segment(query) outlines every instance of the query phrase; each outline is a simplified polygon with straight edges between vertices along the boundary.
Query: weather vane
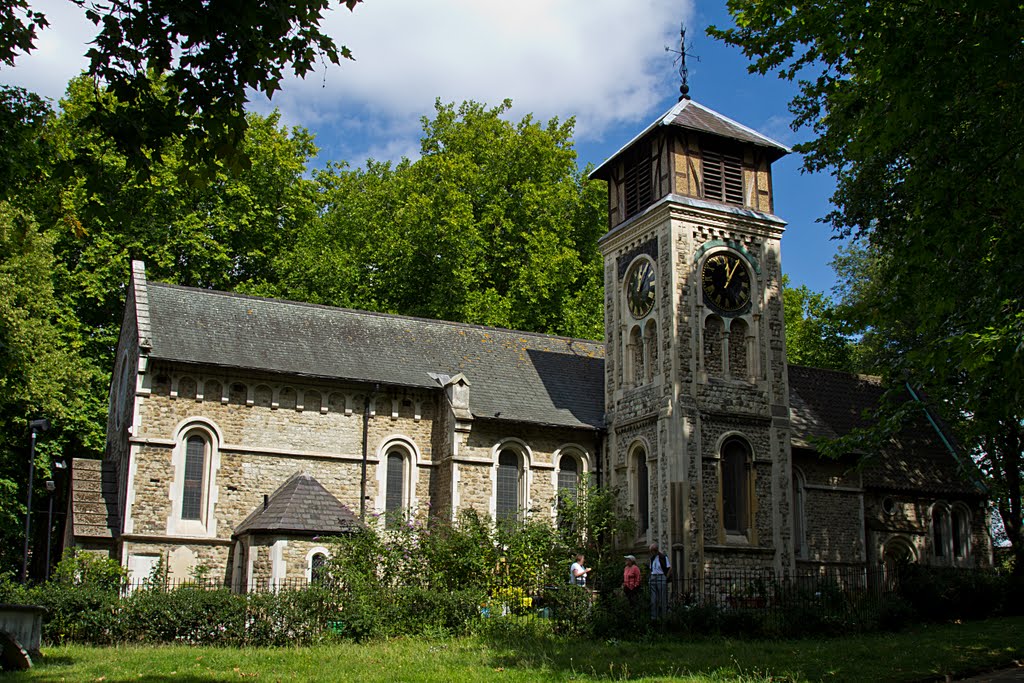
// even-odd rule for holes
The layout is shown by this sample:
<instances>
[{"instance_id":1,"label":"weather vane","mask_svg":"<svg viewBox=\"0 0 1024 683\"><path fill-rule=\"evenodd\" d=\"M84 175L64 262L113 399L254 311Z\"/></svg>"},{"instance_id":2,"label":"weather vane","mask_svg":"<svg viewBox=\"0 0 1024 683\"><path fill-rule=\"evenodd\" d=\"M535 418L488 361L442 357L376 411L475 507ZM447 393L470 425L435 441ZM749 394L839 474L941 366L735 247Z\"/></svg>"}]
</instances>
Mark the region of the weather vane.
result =
<instances>
[{"instance_id":1,"label":"weather vane","mask_svg":"<svg viewBox=\"0 0 1024 683\"><path fill-rule=\"evenodd\" d=\"M684 23L680 25L680 41L678 51L666 46L665 51L675 53L677 56L674 63L678 63L678 71L681 82L680 89L680 100L689 99L688 70L686 63L687 55L699 62L700 58L692 54L688 54L685 39L686 32Z\"/></svg>"}]
</instances>

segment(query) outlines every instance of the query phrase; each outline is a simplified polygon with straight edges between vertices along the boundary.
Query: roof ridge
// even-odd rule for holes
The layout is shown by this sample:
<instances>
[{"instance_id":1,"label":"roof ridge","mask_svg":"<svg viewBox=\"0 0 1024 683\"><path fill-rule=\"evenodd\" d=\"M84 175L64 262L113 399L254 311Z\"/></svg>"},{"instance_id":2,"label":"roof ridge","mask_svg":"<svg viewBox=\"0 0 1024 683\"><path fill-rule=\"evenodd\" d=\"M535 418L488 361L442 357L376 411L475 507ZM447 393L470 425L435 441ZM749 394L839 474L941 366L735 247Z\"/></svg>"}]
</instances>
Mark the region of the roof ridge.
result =
<instances>
[{"instance_id":1,"label":"roof ridge","mask_svg":"<svg viewBox=\"0 0 1024 683\"><path fill-rule=\"evenodd\" d=\"M487 331L494 331L518 335L527 335L540 338L562 340L604 346L604 341L559 335L455 321L372 311L268 297L160 282L148 281L147 285L193 292L200 294L257 301L278 305L287 305L336 311L395 320L403 320Z\"/></svg>"}]
</instances>

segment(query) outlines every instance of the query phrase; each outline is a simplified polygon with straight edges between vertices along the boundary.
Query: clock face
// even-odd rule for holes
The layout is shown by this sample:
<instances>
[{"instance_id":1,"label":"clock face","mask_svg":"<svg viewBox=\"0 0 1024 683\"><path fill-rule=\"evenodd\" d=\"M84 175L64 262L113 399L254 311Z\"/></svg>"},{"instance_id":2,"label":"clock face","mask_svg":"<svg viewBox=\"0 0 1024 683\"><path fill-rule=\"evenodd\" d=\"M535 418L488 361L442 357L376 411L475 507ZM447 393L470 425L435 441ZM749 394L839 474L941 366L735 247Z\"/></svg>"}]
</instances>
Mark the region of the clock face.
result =
<instances>
[{"instance_id":1,"label":"clock face","mask_svg":"<svg viewBox=\"0 0 1024 683\"><path fill-rule=\"evenodd\" d=\"M712 308L724 313L735 313L744 308L750 300L751 286L749 272L742 258L730 252L719 252L707 258L704 263L701 274L701 284L704 295L704 302Z\"/></svg>"},{"instance_id":2,"label":"clock face","mask_svg":"<svg viewBox=\"0 0 1024 683\"><path fill-rule=\"evenodd\" d=\"M627 304L630 311L635 318L641 318L645 316L652 310L655 299L656 282L654 268L650 261L643 259L633 267L627 280L626 291Z\"/></svg>"}]
</instances>

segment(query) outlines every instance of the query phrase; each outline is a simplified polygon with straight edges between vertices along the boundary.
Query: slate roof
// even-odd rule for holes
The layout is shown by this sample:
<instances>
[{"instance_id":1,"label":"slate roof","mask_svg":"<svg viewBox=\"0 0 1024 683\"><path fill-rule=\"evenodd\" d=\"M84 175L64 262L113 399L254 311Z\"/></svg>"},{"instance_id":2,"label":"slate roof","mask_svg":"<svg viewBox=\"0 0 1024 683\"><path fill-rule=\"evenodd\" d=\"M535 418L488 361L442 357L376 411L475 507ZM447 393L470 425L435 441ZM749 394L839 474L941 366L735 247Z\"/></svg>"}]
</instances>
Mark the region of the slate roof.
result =
<instances>
[{"instance_id":1,"label":"slate roof","mask_svg":"<svg viewBox=\"0 0 1024 683\"><path fill-rule=\"evenodd\" d=\"M973 466L961 460L962 456L953 454L923 410L884 448L883 453L869 459L862 470L864 486L895 491L899 490L962 495L979 494ZM812 437L833 438L847 434L854 428L868 426L866 411L877 405L884 391L880 378L789 364L789 379L793 446L803 448L813 448Z\"/></svg>"},{"instance_id":2,"label":"slate roof","mask_svg":"<svg viewBox=\"0 0 1024 683\"><path fill-rule=\"evenodd\" d=\"M601 178L605 176L609 165L614 159L640 139L659 126L671 126L727 138L766 149L771 153L773 160L790 153L791 149L779 142L725 116L693 100L685 99L678 102L666 112L591 172L591 177Z\"/></svg>"},{"instance_id":3,"label":"slate roof","mask_svg":"<svg viewBox=\"0 0 1024 683\"><path fill-rule=\"evenodd\" d=\"M350 532L361 524L355 515L308 473L296 472L268 497L266 506L260 504L234 531L234 536L257 533L293 533L313 535L336 535Z\"/></svg>"},{"instance_id":4,"label":"slate roof","mask_svg":"<svg viewBox=\"0 0 1024 683\"><path fill-rule=\"evenodd\" d=\"M73 458L71 472L71 508L74 537L98 540L113 539L118 524L117 483L113 462L93 459Z\"/></svg>"},{"instance_id":5,"label":"slate roof","mask_svg":"<svg viewBox=\"0 0 1024 683\"><path fill-rule=\"evenodd\" d=\"M150 357L181 362L400 386L440 388L436 374L465 375L470 384L470 408L475 416L538 424L599 429L603 423L603 343L494 328L313 305L149 282L147 286L150 318Z\"/></svg>"}]
</instances>

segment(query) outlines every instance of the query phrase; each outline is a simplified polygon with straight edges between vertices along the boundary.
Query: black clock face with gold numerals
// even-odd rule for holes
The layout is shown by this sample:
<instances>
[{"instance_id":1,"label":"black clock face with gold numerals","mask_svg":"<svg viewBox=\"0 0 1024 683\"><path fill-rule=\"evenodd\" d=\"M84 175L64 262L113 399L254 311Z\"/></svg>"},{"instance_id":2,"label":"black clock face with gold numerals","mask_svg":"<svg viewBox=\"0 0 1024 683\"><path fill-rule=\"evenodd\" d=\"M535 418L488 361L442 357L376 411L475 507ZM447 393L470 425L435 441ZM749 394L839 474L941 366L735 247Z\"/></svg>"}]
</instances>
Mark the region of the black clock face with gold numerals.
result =
<instances>
[{"instance_id":1,"label":"black clock face with gold numerals","mask_svg":"<svg viewBox=\"0 0 1024 683\"><path fill-rule=\"evenodd\" d=\"M626 291L627 304L630 311L635 318L641 318L647 315L653 307L655 299L656 281L654 268L651 262L643 259L633 267L627 280Z\"/></svg>"},{"instance_id":2,"label":"black clock face with gold numerals","mask_svg":"<svg viewBox=\"0 0 1024 683\"><path fill-rule=\"evenodd\" d=\"M742 258L730 252L720 252L710 256L705 260L701 274L701 284L704 296L704 302L712 308L724 313L735 313L744 308L750 300L751 285L749 272Z\"/></svg>"}]
</instances>

